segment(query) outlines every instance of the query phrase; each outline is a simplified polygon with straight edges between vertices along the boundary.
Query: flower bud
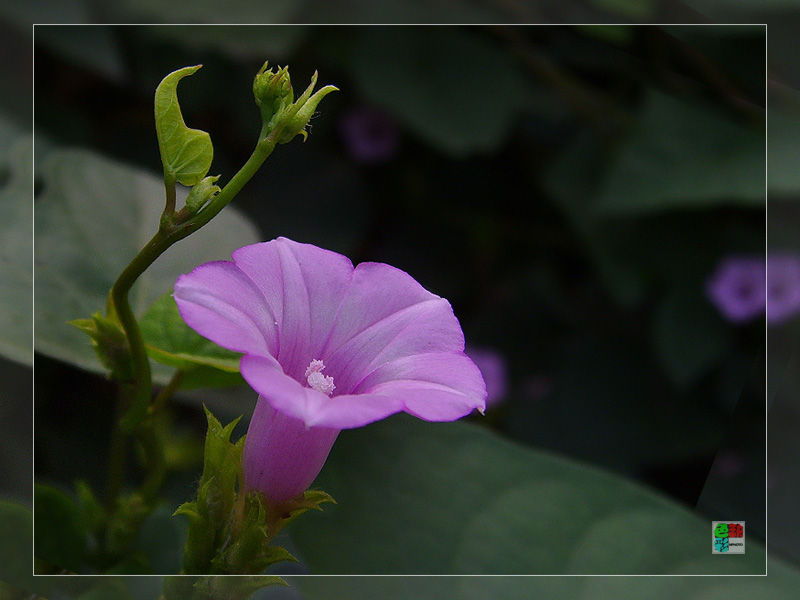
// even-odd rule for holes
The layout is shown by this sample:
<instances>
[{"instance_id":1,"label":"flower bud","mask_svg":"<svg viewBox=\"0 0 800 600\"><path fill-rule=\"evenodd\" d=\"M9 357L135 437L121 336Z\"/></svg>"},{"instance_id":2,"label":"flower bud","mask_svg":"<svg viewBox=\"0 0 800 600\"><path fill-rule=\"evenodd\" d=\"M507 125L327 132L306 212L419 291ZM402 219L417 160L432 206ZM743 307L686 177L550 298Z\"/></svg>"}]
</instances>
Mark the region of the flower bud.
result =
<instances>
[{"instance_id":1,"label":"flower bud","mask_svg":"<svg viewBox=\"0 0 800 600\"><path fill-rule=\"evenodd\" d=\"M203 179L192 187L185 203L188 210L193 214L203 206L214 196L221 191L221 188L215 184L220 176L208 176Z\"/></svg>"},{"instance_id":2,"label":"flower bud","mask_svg":"<svg viewBox=\"0 0 800 600\"><path fill-rule=\"evenodd\" d=\"M262 135L268 135L277 129L277 142L283 144L288 142L298 135L307 138L306 127L320 101L329 93L339 88L329 85L313 93L318 74L314 73L310 84L299 98L295 102L288 67L279 68L276 72L266 68L269 63L265 63L256 75L253 86L255 100L261 112L263 126Z\"/></svg>"},{"instance_id":3,"label":"flower bud","mask_svg":"<svg viewBox=\"0 0 800 600\"><path fill-rule=\"evenodd\" d=\"M281 67L274 73L272 69L268 69L268 60L261 68L255 77L253 85L255 100L261 111L262 121L273 129L277 120L282 115L286 108L293 103L294 97L288 67Z\"/></svg>"}]
</instances>

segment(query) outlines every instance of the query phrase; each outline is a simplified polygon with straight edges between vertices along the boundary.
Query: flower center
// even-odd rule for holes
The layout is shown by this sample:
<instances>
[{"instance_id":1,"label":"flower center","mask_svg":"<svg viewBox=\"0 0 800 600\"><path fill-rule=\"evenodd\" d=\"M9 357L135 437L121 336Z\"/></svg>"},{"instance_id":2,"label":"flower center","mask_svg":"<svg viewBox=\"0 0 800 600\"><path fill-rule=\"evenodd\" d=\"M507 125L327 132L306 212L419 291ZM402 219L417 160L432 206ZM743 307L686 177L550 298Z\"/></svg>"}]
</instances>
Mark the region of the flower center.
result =
<instances>
[{"instance_id":1,"label":"flower center","mask_svg":"<svg viewBox=\"0 0 800 600\"><path fill-rule=\"evenodd\" d=\"M335 389L333 377L324 375L320 372L325 369L324 361L314 359L308 366L305 374L309 387L330 396Z\"/></svg>"}]
</instances>

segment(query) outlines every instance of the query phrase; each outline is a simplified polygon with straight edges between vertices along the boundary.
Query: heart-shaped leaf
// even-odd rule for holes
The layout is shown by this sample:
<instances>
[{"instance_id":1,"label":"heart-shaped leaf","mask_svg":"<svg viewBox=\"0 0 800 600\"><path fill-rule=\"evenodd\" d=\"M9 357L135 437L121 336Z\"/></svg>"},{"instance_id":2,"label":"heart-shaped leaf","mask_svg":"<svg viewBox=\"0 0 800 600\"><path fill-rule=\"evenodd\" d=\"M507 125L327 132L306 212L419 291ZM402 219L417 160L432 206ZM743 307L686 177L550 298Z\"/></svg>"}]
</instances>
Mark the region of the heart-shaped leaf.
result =
<instances>
[{"instance_id":1,"label":"heart-shaped leaf","mask_svg":"<svg viewBox=\"0 0 800 600\"><path fill-rule=\"evenodd\" d=\"M209 133L200 130L188 128L184 122L177 96L177 85L181 79L196 72L202 66L200 65L180 69L169 74L158 85L155 95L155 117L158 142L166 179L179 182L187 186L193 186L205 177L210 167L213 157L213 147Z\"/></svg>"}]
</instances>

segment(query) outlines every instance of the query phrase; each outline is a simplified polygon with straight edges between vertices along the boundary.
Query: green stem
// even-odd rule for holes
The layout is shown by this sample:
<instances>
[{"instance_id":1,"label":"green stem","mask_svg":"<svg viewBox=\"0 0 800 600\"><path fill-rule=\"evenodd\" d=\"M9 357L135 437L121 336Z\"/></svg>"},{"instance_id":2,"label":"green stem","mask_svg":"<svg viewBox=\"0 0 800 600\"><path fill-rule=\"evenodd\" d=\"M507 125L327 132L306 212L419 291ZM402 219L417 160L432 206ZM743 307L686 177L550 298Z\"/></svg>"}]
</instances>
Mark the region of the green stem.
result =
<instances>
[{"instance_id":1,"label":"green stem","mask_svg":"<svg viewBox=\"0 0 800 600\"><path fill-rule=\"evenodd\" d=\"M172 377L166 386L158 394L150 407L149 414L153 416L157 415L164 407L180 386L186 371L180 369L175 371Z\"/></svg>"},{"instance_id":2,"label":"green stem","mask_svg":"<svg viewBox=\"0 0 800 600\"><path fill-rule=\"evenodd\" d=\"M152 394L152 381L149 361L139 327L128 300L128 293L139 276L170 246L204 226L225 207L254 175L274 149L280 130L276 129L269 135L260 140L250 158L215 198L198 213L183 222L178 222L162 227L126 268L112 288L111 297L130 346L134 372L135 392L132 404L123 418L122 427L127 432L132 432L146 414Z\"/></svg>"},{"instance_id":3,"label":"green stem","mask_svg":"<svg viewBox=\"0 0 800 600\"><path fill-rule=\"evenodd\" d=\"M138 323L130 306L128 295L131 288L141 274L173 243L163 230L159 230L123 271L113 286L111 292L111 298L118 318L126 336L130 350L134 374L133 379L134 390L130 405L122 419L120 426L125 434L130 434L141 421L145 414L152 394L152 378L149 360Z\"/></svg>"},{"instance_id":4,"label":"green stem","mask_svg":"<svg viewBox=\"0 0 800 600\"><path fill-rule=\"evenodd\" d=\"M116 510L116 501L121 491L125 475L125 459L127 452L127 437L116 424L113 428L109 451L109 460L107 470L106 488L104 497L106 509L110 514ZM123 384L120 388L117 412L119 417L129 403L125 396L131 391L129 384Z\"/></svg>"},{"instance_id":5,"label":"green stem","mask_svg":"<svg viewBox=\"0 0 800 600\"><path fill-rule=\"evenodd\" d=\"M142 427L137 439L143 448L145 460L144 460L147 470L147 475L141 486L140 491L148 505L155 499L166 475L166 464L163 444L152 422Z\"/></svg>"},{"instance_id":6,"label":"green stem","mask_svg":"<svg viewBox=\"0 0 800 600\"><path fill-rule=\"evenodd\" d=\"M149 359L137 320L130 306L129 293L136 280L150 265L174 243L186 237L206 224L224 208L254 175L274 149L281 132L279 128L267 135L262 134L254 151L246 163L212 201L197 214L184 221L180 218L180 212L176 213L170 199L170 188L174 194L174 182L171 187L165 177L167 200L164 215L168 214L170 206L174 209L170 218L163 218L158 231L122 272L112 287L109 299L124 331L130 348L133 370L133 379L121 385L132 385L132 392L129 399L122 408L125 412L118 422L112 437L110 471L111 479L108 484L106 502L112 512L121 489L125 450L128 438L139 428L148 411L152 396L152 378ZM156 461L155 468L159 471L144 483L148 490L160 483L163 452L155 452L153 444L158 444L157 438L153 438L150 431L151 427L148 423L139 432L144 446L151 449L148 458Z\"/></svg>"},{"instance_id":7,"label":"green stem","mask_svg":"<svg viewBox=\"0 0 800 600\"><path fill-rule=\"evenodd\" d=\"M248 160L219 193L200 211L195 215L189 218L184 225L187 229L182 238L206 224L226 206L255 174L272 152L283 129L279 126L268 135L264 135L262 130L262 135L258 144Z\"/></svg>"},{"instance_id":8,"label":"green stem","mask_svg":"<svg viewBox=\"0 0 800 600\"><path fill-rule=\"evenodd\" d=\"M175 177L165 174L164 178L166 202L165 203L165 207L160 220L160 226L164 227L168 225L174 217L176 205L176 182Z\"/></svg>"}]
</instances>

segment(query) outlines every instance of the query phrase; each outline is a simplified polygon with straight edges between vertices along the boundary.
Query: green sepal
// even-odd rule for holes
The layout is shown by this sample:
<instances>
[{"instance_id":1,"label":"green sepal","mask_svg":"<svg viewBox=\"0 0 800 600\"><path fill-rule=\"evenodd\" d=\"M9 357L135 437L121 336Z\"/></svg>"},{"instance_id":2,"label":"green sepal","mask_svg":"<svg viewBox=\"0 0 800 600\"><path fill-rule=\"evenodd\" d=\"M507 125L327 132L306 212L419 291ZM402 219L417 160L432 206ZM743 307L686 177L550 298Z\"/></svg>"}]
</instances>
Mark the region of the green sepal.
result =
<instances>
[{"instance_id":1,"label":"green sepal","mask_svg":"<svg viewBox=\"0 0 800 600\"><path fill-rule=\"evenodd\" d=\"M284 130L277 143L286 144L299 134L303 136L304 142L308 136L306 128L315 112L317 107L323 98L330 93L339 89L334 86L329 85L322 88L312 95L310 95L316 83L317 73L315 72L312 78L312 82L287 116Z\"/></svg>"},{"instance_id":2,"label":"green sepal","mask_svg":"<svg viewBox=\"0 0 800 600\"><path fill-rule=\"evenodd\" d=\"M186 127L177 97L177 85L181 79L196 72L203 65L197 65L177 70L167 75L159 84L155 93L155 117L157 137L166 181L176 181L187 186L193 186L202 180L208 172L213 158L213 145L207 132Z\"/></svg>"},{"instance_id":3,"label":"green sepal","mask_svg":"<svg viewBox=\"0 0 800 600\"><path fill-rule=\"evenodd\" d=\"M281 524L281 528L286 526L299 516L310 510L315 510L322 511L321 504L326 503L331 503L336 504L336 501L328 494L321 490L307 490L302 496L289 501L283 505L284 515Z\"/></svg>"},{"instance_id":4,"label":"green sepal","mask_svg":"<svg viewBox=\"0 0 800 600\"><path fill-rule=\"evenodd\" d=\"M229 441L233 431L241 417L223 427L208 409L204 407L208 425L205 443L203 472L199 484L196 501L183 503L173 514L186 516L189 522L185 547L183 570L189 574L207 573L217 554L224 546L228 537L228 530L236 499L236 489L237 481L240 477L243 439L234 444Z\"/></svg>"},{"instance_id":5,"label":"green sepal","mask_svg":"<svg viewBox=\"0 0 800 600\"><path fill-rule=\"evenodd\" d=\"M298 562L296 558L284 548L268 545L282 527L280 517L263 504L260 495L256 492L249 492L245 498L244 517L240 523L234 523L235 530L228 548L216 564L219 572L249 574L262 572L271 564L285 560Z\"/></svg>"},{"instance_id":6,"label":"green sepal","mask_svg":"<svg viewBox=\"0 0 800 600\"><path fill-rule=\"evenodd\" d=\"M224 427L205 407L208 426L205 445L204 466L195 500L181 505L173 514L185 516L189 522L184 554L183 572L187 574L258 574L276 562L298 560L285 549L269 544L283 528L301 514L311 509L321 510L319 504L335 501L327 493L317 490L309 490L295 498L276 504L269 503L259 492L245 489L242 462L242 453L245 441L245 435L232 444L231 436L239 418Z\"/></svg>"},{"instance_id":7,"label":"green sepal","mask_svg":"<svg viewBox=\"0 0 800 600\"><path fill-rule=\"evenodd\" d=\"M91 315L91 318L74 320L67 322L87 334L102 365L109 370L112 378L119 381L125 381L131 379L133 375L133 367L129 347L125 333L115 314L104 316L99 311Z\"/></svg>"}]
</instances>

